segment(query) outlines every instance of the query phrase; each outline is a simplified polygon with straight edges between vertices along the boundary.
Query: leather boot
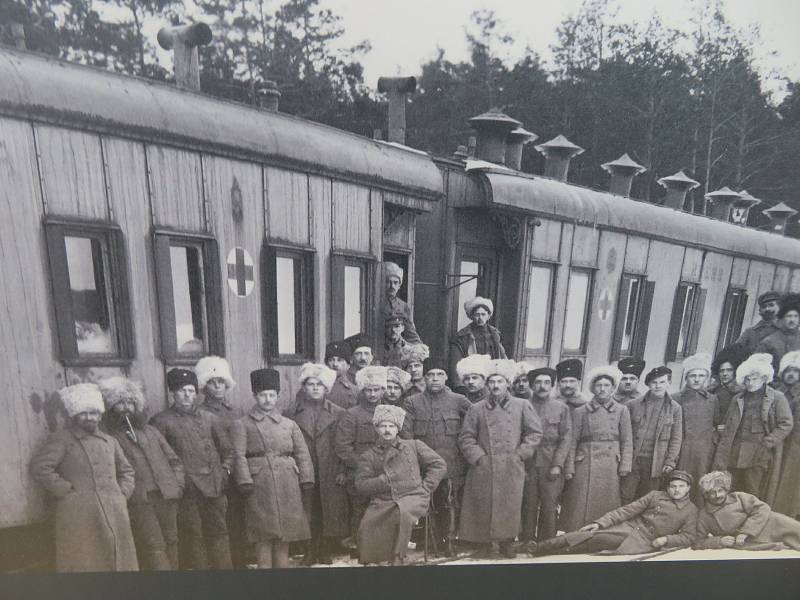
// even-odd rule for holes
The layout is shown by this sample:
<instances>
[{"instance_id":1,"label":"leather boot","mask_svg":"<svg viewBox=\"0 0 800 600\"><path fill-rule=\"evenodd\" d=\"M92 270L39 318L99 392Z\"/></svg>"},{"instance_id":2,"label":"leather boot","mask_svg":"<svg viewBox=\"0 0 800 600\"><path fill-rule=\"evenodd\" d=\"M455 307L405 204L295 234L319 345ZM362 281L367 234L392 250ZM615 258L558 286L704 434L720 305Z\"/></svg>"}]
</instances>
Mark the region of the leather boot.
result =
<instances>
[{"instance_id":1,"label":"leather boot","mask_svg":"<svg viewBox=\"0 0 800 600\"><path fill-rule=\"evenodd\" d=\"M528 546L528 552L532 555L540 555L555 554L559 553L568 547L566 536L562 535L539 542L531 541Z\"/></svg>"},{"instance_id":2,"label":"leather boot","mask_svg":"<svg viewBox=\"0 0 800 600\"><path fill-rule=\"evenodd\" d=\"M516 551L513 540L506 540L499 543L499 552L503 558L511 559L516 558Z\"/></svg>"}]
</instances>

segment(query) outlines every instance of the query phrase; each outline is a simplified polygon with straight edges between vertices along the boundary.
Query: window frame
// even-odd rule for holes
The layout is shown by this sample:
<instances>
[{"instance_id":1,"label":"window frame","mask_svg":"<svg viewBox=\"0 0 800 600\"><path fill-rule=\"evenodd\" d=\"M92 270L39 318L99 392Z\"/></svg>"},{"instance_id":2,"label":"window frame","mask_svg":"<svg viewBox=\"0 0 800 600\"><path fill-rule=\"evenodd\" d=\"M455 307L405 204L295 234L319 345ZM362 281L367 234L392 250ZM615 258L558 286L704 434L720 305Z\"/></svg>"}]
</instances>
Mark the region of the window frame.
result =
<instances>
[{"instance_id":1,"label":"window frame","mask_svg":"<svg viewBox=\"0 0 800 600\"><path fill-rule=\"evenodd\" d=\"M160 358L168 365L193 365L202 357L208 355L225 356L224 319L221 267L218 244L214 236L206 233L177 230L168 228L154 228L152 234L154 265L158 303L158 316L160 335ZM180 242L176 246L200 247L203 265L202 269L206 335L204 351L195 353L178 353L173 290L173 281L170 250L174 241Z\"/></svg>"},{"instance_id":2,"label":"window frame","mask_svg":"<svg viewBox=\"0 0 800 600\"><path fill-rule=\"evenodd\" d=\"M587 267L570 267L568 274L567 287L567 294L564 312L564 331L562 335L562 341L561 356L578 357L586 356L586 352L594 289L594 279L595 269ZM583 321L581 325L581 338L580 347L576 349L566 348L564 344L566 336L566 325L568 316L569 295L571 291L571 277L573 273L582 273L588 275L587 291L585 300Z\"/></svg>"},{"instance_id":3,"label":"window frame","mask_svg":"<svg viewBox=\"0 0 800 600\"><path fill-rule=\"evenodd\" d=\"M48 216L43 219L51 287L56 323L55 329L59 360L65 367L99 366L129 366L135 357L135 338L132 318L127 256L124 236L119 225L113 222ZM108 276L105 283L109 318L114 324L117 350L113 353L80 355L76 339L65 241L66 237L79 237L103 240L107 252L104 258L107 262Z\"/></svg>"},{"instance_id":4,"label":"window frame","mask_svg":"<svg viewBox=\"0 0 800 600\"><path fill-rule=\"evenodd\" d=\"M704 310L706 290L702 288L700 284L695 282L680 281L676 289L670 319L665 352L665 362L680 361L696 352L699 333L702 322L702 314ZM691 306L687 307L687 296L690 289L692 290ZM677 347L685 328L685 333L682 348ZM681 313L679 320L677 313L680 309Z\"/></svg>"},{"instance_id":5,"label":"window frame","mask_svg":"<svg viewBox=\"0 0 800 600\"><path fill-rule=\"evenodd\" d=\"M655 282L647 279L646 275L634 273L628 273L622 272L618 289L616 311L611 345L610 362L621 358L634 357L643 357L646 345L655 286ZM625 286L627 280L636 280L640 282L640 292L636 306L636 314L630 348L630 352L622 352L622 340L624 336L628 305L621 302L623 294L627 300L628 293L623 293L630 288Z\"/></svg>"},{"instance_id":6,"label":"window frame","mask_svg":"<svg viewBox=\"0 0 800 600\"><path fill-rule=\"evenodd\" d=\"M264 356L270 364L285 365L298 365L314 359L315 353L314 309L317 290L315 285L316 251L314 247L265 240L262 250L261 268L262 272L261 282L262 304L263 344ZM280 354L279 348L277 282L277 258L289 258L299 261L300 272L295 285L295 338L296 350L299 341L299 350L292 354ZM313 307L310 312L307 307Z\"/></svg>"},{"instance_id":7,"label":"window frame","mask_svg":"<svg viewBox=\"0 0 800 600\"><path fill-rule=\"evenodd\" d=\"M551 349L553 324L554 300L558 278L558 269L559 265L556 263L537 260L529 260L526 276L527 280L524 309L524 329L520 332L522 340L523 355L526 357L539 356L549 356ZM532 274L531 272L534 267L544 268L550 271L550 286L547 300L545 329L543 339L544 345L540 348L531 348L527 346L527 336L530 307L532 279Z\"/></svg>"},{"instance_id":8,"label":"window frame","mask_svg":"<svg viewBox=\"0 0 800 600\"><path fill-rule=\"evenodd\" d=\"M377 270L380 261L372 254L349 251L332 251L330 259L330 275L331 279L329 305L329 329L332 339L345 339L344 330L344 288L345 284L344 275L346 266L356 266L363 267L363 302L361 313L362 324L360 333L365 335L372 339L383 339L376 336L376 320L379 314L376 300L378 275Z\"/></svg>"},{"instance_id":9,"label":"window frame","mask_svg":"<svg viewBox=\"0 0 800 600\"><path fill-rule=\"evenodd\" d=\"M474 262L478 264L478 274L476 278L476 295L492 299L497 306L499 299L497 281L499 266L499 260L495 249L475 245L459 244L457 248L455 264L456 273L448 275L447 284L453 288L455 292L452 297L452 312L451 335L455 335L460 330L459 323L464 310L460 292L462 283L466 283L461 276L461 262ZM495 324L495 314L489 318L489 324Z\"/></svg>"},{"instance_id":10,"label":"window frame","mask_svg":"<svg viewBox=\"0 0 800 600\"><path fill-rule=\"evenodd\" d=\"M747 289L738 287L729 287L726 291L721 317L720 325L716 347L716 353L719 353L722 349L736 341L741 335L747 306L749 298ZM727 334L731 320L728 315L732 311L733 294L741 294L737 314L732 318L735 324L729 337Z\"/></svg>"}]
</instances>

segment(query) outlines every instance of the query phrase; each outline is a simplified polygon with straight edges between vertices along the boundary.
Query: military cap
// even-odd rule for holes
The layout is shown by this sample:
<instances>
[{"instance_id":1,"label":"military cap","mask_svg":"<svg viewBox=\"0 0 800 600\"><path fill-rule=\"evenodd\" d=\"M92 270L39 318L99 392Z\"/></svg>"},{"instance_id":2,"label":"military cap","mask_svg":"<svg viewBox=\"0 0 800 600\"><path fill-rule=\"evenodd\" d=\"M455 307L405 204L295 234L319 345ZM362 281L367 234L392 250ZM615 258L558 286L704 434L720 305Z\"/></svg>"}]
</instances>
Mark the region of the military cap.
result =
<instances>
[{"instance_id":1,"label":"military cap","mask_svg":"<svg viewBox=\"0 0 800 600\"><path fill-rule=\"evenodd\" d=\"M773 301L780 302L781 300L781 293L774 291L768 291L763 293L759 296L757 302L759 306L765 303Z\"/></svg>"},{"instance_id":2,"label":"military cap","mask_svg":"<svg viewBox=\"0 0 800 600\"><path fill-rule=\"evenodd\" d=\"M557 376L559 380L564 378L573 377L580 380L582 377L583 367L582 362L578 359L567 359L557 364L556 367Z\"/></svg>"},{"instance_id":3,"label":"military cap","mask_svg":"<svg viewBox=\"0 0 800 600\"><path fill-rule=\"evenodd\" d=\"M620 359L618 362L617 368L621 371L623 375L628 374L633 374L639 379L646 366L646 361L636 358L630 357Z\"/></svg>"},{"instance_id":4,"label":"military cap","mask_svg":"<svg viewBox=\"0 0 800 600\"><path fill-rule=\"evenodd\" d=\"M405 319L400 316L390 316L385 319L384 325L386 329L395 325L405 325Z\"/></svg>"},{"instance_id":5,"label":"military cap","mask_svg":"<svg viewBox=\"0 0 800 600\"><path fill-rule=\"evenodd\" d=\"M650 382L654 379L667 375L672 376L672 370L665 366L660 366L654 368L649 371L645 378L645 384L649 385Z\"/></svg>"},{"instance_id":6,"label":"military cap","mask_svg":"<svg viewBox=\"0 0 800 600\"><path fill-rule=\"evenodd\" d=\"M800 295L796 294L785 294L780 301L780 309L778 312L778 317L783 318L788 312L793 311L800 313Z\"/></svg>"},{"instance_id":7,"label":"military cap","mask_svg":"<svg viewBox=\"0 0 800 600\"><path fill-rule=\"evenodd\" d=\"M678 480L684 481L691 487L693 484L693 476L689 473L685 471L676 469L667 474L667 481Z\"/></svg>"},{"instance_id":8,"label":"military cap","mask_svg":"<svg viewBox=\"0 0 800 600\"><path fill-rule=\"evenodd\" d=\"M167 384L169 391L177 391L187 385L193 385L197 390L198 384L197 377L193 370L191 370L180 368L174 368L167 373Z\"/></svg>"},{"instance_id":9,"label":"military cap","mask_svg":"<svg viewBox=\"0 0 800 600\"><path fill-rule=\"evenodd\" d=\"M337 357L349 362L352 354L352 351L348 344L343 341L335 341L327 344L324 359L326 362L333 357Z\"/></svg>"},{"instance_id":10,"label":"military cap","mask_svg":"<svg viewBox=\"0 0 800 600\"><path fill-rule=\"evenodd\" d=\"M439 369L447 372L448 366L447 361L441 357L435 356L430 356L423 362L424 368L424 372L426 373L431 370L435 369Z\"/></svg>"},{"instance_id":11,"label":"military cap","mask_svg":"<svg viewBox=\"0 0 800 600\"><path fill-rule=\"evenodd\" d=\"M280 374L277 370L266 368L252 371L250 374L252 392L255 394L265 390L273 390L279 393L280 389Z\"/></svg>"},{"instance_id":12,"label":"military cap","mask_svg":"<svg viewBox=\"0 0 800 600\"><path fill-rule=\"evenodd\" d=\"M355 352L358 348L365 347L372 349L373 345L372 339L368 336L362 333L358 333L345 339L344 341L351 350L351 354Z\"/></svg>"},{"instance_id":13,"label":"military cap","mask_svg":"<svg viewBox=\"0 0 800 600\"><path fill-rule=\"evenodd\" d=\"M557 374L556 370L549 367L541 367L529 371L527 375L528 380L531 386L532 386L537 377L542 375L550 377L552 384L555 384L557 378Z\"/></svg>"}]
</instances>

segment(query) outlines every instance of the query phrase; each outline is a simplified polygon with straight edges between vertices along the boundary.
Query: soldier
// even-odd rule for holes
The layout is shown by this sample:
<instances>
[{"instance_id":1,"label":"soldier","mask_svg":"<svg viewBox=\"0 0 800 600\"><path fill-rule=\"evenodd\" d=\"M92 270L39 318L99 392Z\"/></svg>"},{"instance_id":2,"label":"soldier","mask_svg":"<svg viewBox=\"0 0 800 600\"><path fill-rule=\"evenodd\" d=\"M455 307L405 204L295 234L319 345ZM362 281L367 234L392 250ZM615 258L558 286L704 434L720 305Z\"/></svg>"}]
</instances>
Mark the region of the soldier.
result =
<instances>
[{"instance_id":1,"label":"soldier","mask_svg":"<svg viewBox=\"0 0 800 600\"><path fill-rule=\"evenodd\" d=\"M370 366L374 359L372 348L372 343L368 336L362 334L358 334L346 339L345 342L352 351L350 362L350 366L348 370L347 375L351 382L355 384L357 372L366 367Z\"/></svg>"},{"instance_id":2,"label":"soldier","mask_svg":"<svg viewBox=\"0 0 800 600\"><path fill-rule=\"evenodd\" d=\"M398 406L402 403L404 395L411 387L411 375L407 372L395 366L387 367L387 388L383 403Z\"/></svg>"},{"instance_id":3,"label":"soldier","mask_svg":"<svg viewBox=\"0 0 800 600\"><path fill-rule=\"evenodd\" d=\"M429 358L430 354L428 346L424 344L421 343L417 344L407 344L403 349L400 367L409 373L411 382L408 388L403 394L403 400L425 390L424 369L424 362Z\"/></svg>"},{"instance_id":4,"label":"soldier","mask_svg":"<svg viewBox=\"0 0 800 600\"><path fill-rule=\"evenodd\" d=\"M683 434L683 419L681 406L672 399L668 391L672 374L671 370L664 366L653 368L646 376L645 383L650 390L642 397L627 404L630 414L633 438L633 462L631 474L622 481L622 503L627 504L651 491L660 489L662 484L662 476L666 475L676 467L679 456Z\"/></svg>"},{"instance_id":5,"label":"soldier","mask_svg":"<svg viewBox=\"0 0 800 600\"><path fill-rule=\"evenodd\" d=\"M102 423L110 434L114 436L135 471L135 488L128 502L129 515L141 570L175 570L179 568L178 555L177 507L185 484L183 465L180 460L159 431L146 421L145 406L146 402L140 384L124 377L110 377L98 382L106 408Z\"/></svg>"},{"instance_id":6,"label":"soldier","mask_svg":"<svg viewBox=\"0 0 800 600\"><path fill-rule=\"evenodd\" d=\"M420 343L421 341L415 327L411 309L407 303L398 297L398 292L401 288L404 274L400 266L393 262L388 261L383 263L383 268L385 288L385 295L381 307L381 314L385 320L395 317L399 317L403 319L403 338L410 343Z\"/></svg>"},{"instance_id":7,"label":"soldier","mask_svg":"<svg viewBox=\"0 0 800 600\"><path fill-rule=\"evenodd\" d=\"M424 392L408 398L403 405L406 413L402 434L402 438L421 440L443 458L448 466L445 477L433 493L433 504L436 523L436 531L445 543L448 554L452 554L454 540L458 524L458 517L467 465L458 446L458 437L464 417L472 404L462 395L453 392L446 386L447 376L443 364L429 360L425 376L426 388Z\"/></svg>"},{"instance_id":8,"label":"soldier","mask_svg":"<svg viewBox=\"0 0 800 600\"><path fill-rule=\"evenodd\" d=\"M373 421L377 434L377 443L359 457L355 481L356 489L370 500L358 531L359 560L363 564L391 561L393 565L403 564L414 523L428 512L432 494L447 470L445 460L420 440L405 440L398 437L399 430L403 427L404 412L399 406L381 405L374 410Z\"/></svg>"},{"instance_id":9,"label":"soldier","mask_svg":"<svg viewBox=\"0 0 800 600\"><path fill-rule=\"evenodd\" d=\"M354 478L360 455L372 446L376 440L376 433L372 421L373 413L384 397L387 385L387 368L379 366L367 366L357 372L356 381L358 392L358 404L347 410L340 416L335 437L335 452L344 465L344 475L343 482L346 487L350 504L350 523L351 539L342 543L352 546L362 517L370 498L360 495L355 487Z\"/></svg>"},{"instance_id":10,"label":"soldier","mask_svg":"<svg viewBox=\"0 0 800 600\"><path fill-rule=\"evenodd\" d=\"M260 369L250 373L251 384L255 405L248 414L236 423L233 432L236 451L235 480L245 500L245 518L248 540L255 545L258 568L264 569L289 567L289 543L309 539L311 535L305 509L310 508L315 479L312 461L302 433L297 423L282 416L278 408L278 397L280 390L280 373L273 369Z\"/></svg>"},{"instance_id":11,"label":"soldier","mask_svg":"<svg viewBox=\"0 0 800 600\"><path fill-rule=\"evenodd\" d=\"M711 355L704 353L700 353L686 358L683 362L683 371L684 387L673 399L682 407L683 433L678 463L678 468L691 474L697 480L710 470L717 440L724 427L724 417L721 413L716 396L706 390L711 368ZM692 499L697 505L702 505L702 493L692 491Z\"/></svg>"},{"instance_id":12,"label":"soldier","mask_svg":"<svg viewBox=\"0 0 800 600\"><path fill-rule=\"evenodd\" d=\"M456 366L457 376L462 383L465 396L473 405L489 397L489 391L486 387L487 370L491 359L488 355L482 355L474 354L459 361Z\"/></svg>"},{"instance_id":13,"label":"soldier","mask_svg":"<svg viewBox=\"0 0 800 600\"><path fill-rule=\"evenodd\" d=\"M139 570L126 502L134 490L134 471L115 438L97 429L104 409L103 398L96 384L82 383L63 388L58 393L69 420L67 427L50 435L44 445L34 454L30 468L32 476L54 500L56 565L56 572L131 571Z\"/></svg>"},{"instance_id":14,"label":"soldier","mask_svg":"<svg viewBox=\"0 0 800 600\"><path fill-rule=\"evenodd\" d=\"M778 330L763 338L756 348L755 353L769 353L772 357L773 370L777 373L780 361L784 354L791 351L800 350L800 295L794 294L788 294L781 300L781 307L777 314L778 320Z\"/></svg>"},{"instance_id":15,"label":"soldier","mask_svg":"<svg viewBox=\"0 0 800 600\"><path fill-rule=\"evenodd\" d=\"M606 366L593 368L588 375L589 386L595 396L590 401L572 411L572 442L566 472L572 479L564 491L559 526L563 531L573 531L593 521L604 514L621 506L620 479L626 477L631 471L633 446L629 412L628 408L613 401L612 395L622 375L616 367Z\"/></svg>"},{"instance_id":16,"label":"soldier","mask_svg":"<svg viewBox=\"0 0 800 600\"><path fill-rule=\"evenodd\" d=\"M734 344L740 347L742 354L746 357L754 353L759 343L765 338L778 330L777 320L776 318L780 308L781 295L777 292L773 291L769 291L760 295L757 300L758 310L761 320L756 324L743 332Z\"/></svg>"},{"instance_id":17,"label":"soldier","mask_svg":"<svg viewBox=\"0 0 800 600\"><path fill-rule=\"evenodd\" d=\"M563 403L551 397L551 392L557 376L555 370L547 367L530 370L527 375L532 391L531 403L542 424L543 430L543 438L533 458L526 461L526 479L523 497L522 514L522 533L520 539L526 541L536 539L543 540L555 536L556 532L557 511L564 485L564 468L572 441L572 425L568 407Z\"/></svg>"},{"instance_id":18,"label":"soldier","mask_svg":"<svg viewBox=\"0 0 800 600\"><path fill-rule=\"evenodd\" d=\"M408 344L403 337L403 332L405 328L404 321L402 317L393 316L386 319L384 325L384 335L383 358L382 363L386 366L400 366L402 363L402 358L404 349Z\"/></svg>"},{"instance_id":19,"label":"soldier","mask_svg":"<svg viewBox=\"0 0 800 600\"><path fill-rule=\"evenodd\" d=\"M732 476L734 489L755 495L769 503L773 503L780 473L783 441L793 428L793 420L791 410L785 396L767 385L774 375L771 363L772 357L768 354L754 354L739 366L736 373L737 381L745 387L745 391L735 396L726 415L725 426L716 449L713 464L714 470L728 470Z\"/></svg>"},{"instance_id":20,"label":"soldier","mask_svg":"<svg viewBox=\"0 0 800 600\"><path fill-rule=\"evenodd\" d=\"M232 565L226 519L227 501L225 490L233 465L235 455L224 426L217 417L207 411L199 410L197 395L197 377L193 371L177 368L167 372L167 384L173 399L172 406L153 417L151 422L161 433L183 462L186 480L184 492L178 507L179 556L181 568L200 569L231 569Z\"/></svg>"},{"instance_id":21,"label":"soldier","mask_svg":"<svg viewBox=\"0 0 800 600\"><path fill-rule=\"evenodd\" d=\"M726 472L715 471L704 475L699 482L705 499L705 504L698 514L697 523L697 541L693 544L694 549L738 548L748 550L778 550L788 547L800 551L800 523L785 515L772 510L769 505L753 495L745 492L731 491L731 475Z\"/></svg>"},{"instance_id":22,"label":"soldier","mask_svg":"<svg viewBox=\"0 0 800 600\"><path fill-rule=\"evenodd\" d=\"M529 372L534 369L534 366L525 362L518 362L517 365L518 370L515 378L512 384L512 393L517 397L528 400L532 399L533 395L528 377Z\"/></svg>"},{"instance_id":23,"label":"soldier","mask_svg":"<svg viewBox=\"0 0 800 600\"><path fill-rule=\"evenodd\" d=\"M668 475L667 491L652 491L635 501L610 512L575 531L539 543L533 542L529 547L532 555L571 553L592 553L609 550L614 554L639 554L661 549L687 547L696 539L697 508L690 499L693 478L689 473L675 469Z\"/></svg>"},{"instance_id":24,"label":"soldier","mask_svg":"<svg viewBox=\"0 0 800 600\"><path fill-rule=\"evenodd\" d=\"M793 415L793 429L784 442L782 461L781 474L774 505L777 510L794 518L800 519L800 350L786 353L781 360L780 369L781 389L786 397Z\"/></svg>"},{"instance_id":25,"label":"soldier","mask_svg":"<svg viewBox=\"0 0 800 600\"><path fill-rule=\"evenodd\" d=\"M732 398L743 391L743 387L736 382L736 369L749 355L742 355L742 348L738 346L730 346L719 353L712 363L711 371L715 381L709 388L709 392L715 394L719 403L721 415L725 418Z\"/></svg>"},{"instance_id":26,"label":"soldier","mask_svg":"<svg viewBox=\"0 0 800 600\"><path fill-rule=\"evenodd\" d=\"M356 405L356 398L357 390L355 384L348 375L352 351L344 341L330 343L326 346L325 359L326 365L337 373L336 380L332 388L327 395L327 399L334 404L344 409L348 409Z\"/></svg>"},{"instance_id":27,"label":"soldier","mask_svg":"<svg viewBox=\"0 0 800 600\"><path fill-rule=\"evenodd\" d=\"M639 388L640 377L646 366L645 360L630 357L620 359L617 366L622 374L619 385L612 398L620 404L627 404L633 400L641 397L647 391Z\"/></svg>"},{"instance_id":28,"label":"soldier","mask_svg":"<svg viewBox=\"0 0 800 600\"><path fill-rule=\"evenodd\" d=\"M331 556L340 540L349 534L349 520L347 496L344 487L343 465L335 452L335 437L338 420L345 410L329 401L328 396L335 385L337 372L321 364L307 363L300 369L299 382L305 392L293 411L285 415L297 423L310 453L316 477L313 490L303 496L307 500L306 515L310 525L311 538L304 559L304 565L309 566L316 563L332 564Z\"/></svg>"},{"instance_id":29,"label":"soldier","mask_svg":"<svg viewBox=\"0 0 800 600\"><path fill-rule=\"evenodd\" d=\"M582 362L578 359L567 359L558 363L555 368L557 373L558 381L558 390L555 395L555 399L559 400L568 406L572 410L587 403L590 399L587 395L580 391L583 367Z\"/></svg>"},{"instance_id":30,"label":"soldier","mask_svg":"<svg viewBox=\"0 0 800 600\"><path fill-rule=\"evenodd\" d=\"M458 440L462 454L470 465L465 482L459 532L459 539L483 545L475 557L489 556L494 543L499 543L499 551L504 558L516 557L513 540L520 533L521 511L525 472L525 461L532 457L542 438L541 423L530 402L512 396L508 389L515 375L516 363L510 359L491 360L487 368L488 398L472 405L466 415Z\"/></svg>"},{"instance_id":31,"label":"soldier","mask_svg":"<svg viewBox=\"0 0 800 600\"><path fill-rule=\"evenodd\" d=\"M494 313L493 303L489 298L476 297L465 302L464 309L471 323L458 331L450 342L451 349L450 354L452 365L450 369L450 373L456 372L455 364L461 359L474 354L484 354L489 355L491 359L503 359L507 358L506 352L502 344L500 331L487 323ZM457 390L460 382L454 382Z\"/></svg>"}]
</instances>

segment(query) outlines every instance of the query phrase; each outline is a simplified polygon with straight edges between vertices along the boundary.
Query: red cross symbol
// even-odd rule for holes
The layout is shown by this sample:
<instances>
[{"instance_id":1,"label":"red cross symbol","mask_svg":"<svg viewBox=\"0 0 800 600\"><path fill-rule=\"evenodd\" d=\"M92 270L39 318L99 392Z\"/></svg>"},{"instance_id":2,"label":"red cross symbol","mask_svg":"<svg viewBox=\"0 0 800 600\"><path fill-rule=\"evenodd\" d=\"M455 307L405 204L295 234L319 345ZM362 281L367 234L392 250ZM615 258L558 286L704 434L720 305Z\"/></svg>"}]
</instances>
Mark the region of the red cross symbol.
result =
<instances>
[{"instance_id":1,"label":"red cross symbol","mask_svg":"<svg viewBox=\"0 0 800 600\"><path fill-rule=\"evenodd\" d=\"M234 247L229 253L227 259L227 268L228 282L231 289L238 297L246 297L251 291L254 285L254 268L252 259L245 249L238 247Z\"/></svg>"},{"instance_id":2,"label":"red cross symbol","mask_svg":"<svg viewBox=\"0 0 800 600\"><path fill-rule=\"evenodd\" d=\"M613 306L608 288L603 290L603 291L598 302L599 314L602 321L606 321Z\"/></svg>"}]
</instances>

